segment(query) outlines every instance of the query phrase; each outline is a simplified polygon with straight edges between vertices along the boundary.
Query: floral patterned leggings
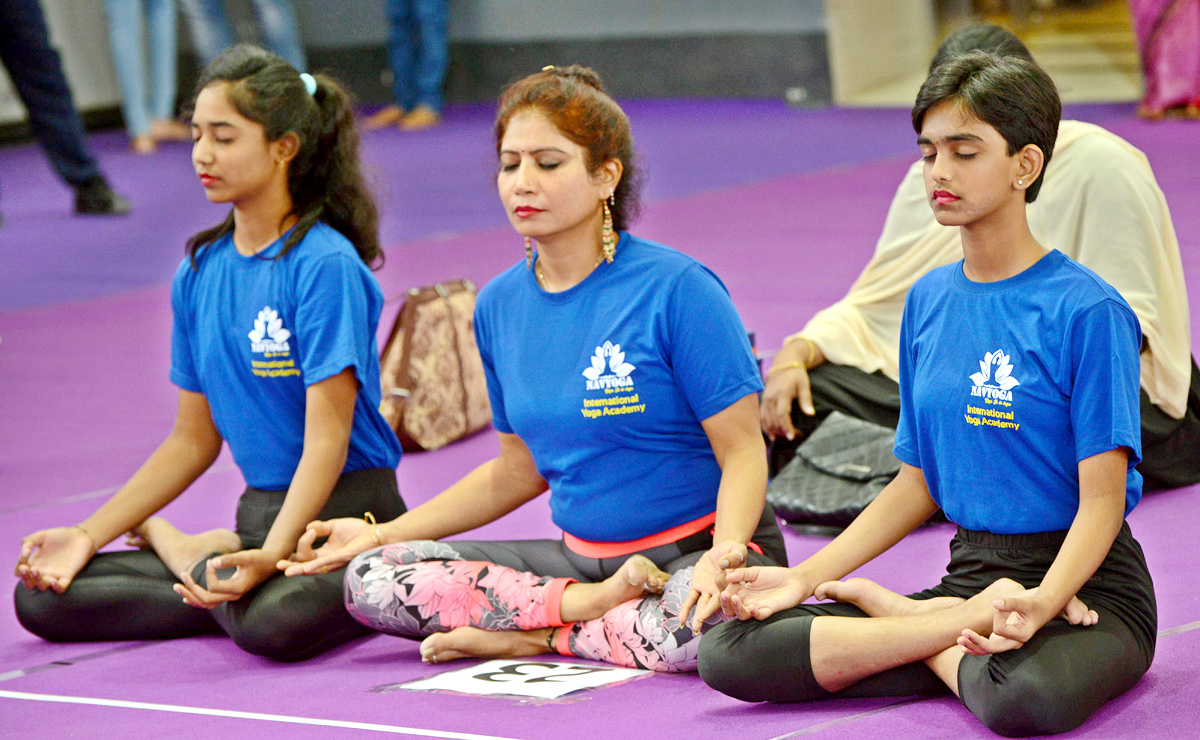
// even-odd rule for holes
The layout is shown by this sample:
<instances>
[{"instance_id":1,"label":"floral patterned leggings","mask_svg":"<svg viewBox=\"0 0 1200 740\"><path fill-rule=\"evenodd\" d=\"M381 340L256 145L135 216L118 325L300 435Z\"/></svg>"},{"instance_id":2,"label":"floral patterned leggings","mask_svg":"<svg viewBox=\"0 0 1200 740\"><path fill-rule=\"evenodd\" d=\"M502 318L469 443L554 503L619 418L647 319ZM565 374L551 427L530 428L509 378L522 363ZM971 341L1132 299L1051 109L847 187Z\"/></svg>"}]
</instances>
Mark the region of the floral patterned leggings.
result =
<instances>
[{"instance_id":1,"label":"floral patterned leggings","mask_svg":"<svg viewBox=\"0 0 1200 740\"><path fill-rule=\"evenodd\" d=\"M362 624L387 633L415 639L467 625L493 631L531 630L560 626L555 646L559 653L662 672L696 671L699 637L680 618L679 612L689 590L693 566L707 548L685 553L674 543L641 553L672 574L661 595L649 595L622 603L597 619L563 624L559 610L562 594L569 583L599 581L615 572L629 556L600 560L587 559L570 551L560 539L510 542L460 542L416 541L389 545L362 553L346 568L345 601L350 614ZM756 564L771 564L771 559L753 554ZM707 622L705 630L721 621L720 612Z\"/></svg>"}]
</instances>

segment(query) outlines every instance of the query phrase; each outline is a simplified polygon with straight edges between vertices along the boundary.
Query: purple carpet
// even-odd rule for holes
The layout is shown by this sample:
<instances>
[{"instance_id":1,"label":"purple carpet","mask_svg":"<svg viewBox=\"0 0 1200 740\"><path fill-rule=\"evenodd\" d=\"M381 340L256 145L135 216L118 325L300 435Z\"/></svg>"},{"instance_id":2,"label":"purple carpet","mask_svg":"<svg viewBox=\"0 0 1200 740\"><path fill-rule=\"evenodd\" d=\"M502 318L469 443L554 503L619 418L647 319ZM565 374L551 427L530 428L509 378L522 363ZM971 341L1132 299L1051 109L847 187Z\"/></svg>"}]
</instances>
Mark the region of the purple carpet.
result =
<instances>
[{"instance_id":1,"label":"purple carpet","mask_svg":"<svg viewBox=\"0 0 1200 740\"><path fill-rule=\"evenodd\" d=\"M658 676L588 693L577 702L536 705L501 699L389 690L392 686L448 669L420 664L415 642L378 635L298 666L266 663L215 637L152 643L48 644L22 630L7 598L0 610L0 702L7 718L0 736L205 738L234 733L257 738L369 737L388 732L420 737L591 738L934 738L985 737L989 735L953 698L832 702L788 707L743 704L706 689L696 676ZM14 562L21 537L35 529L79 521L128 477L170 430L177 392L167 379L170 320L167 286L188 235L221 218L223 210L206 203L191 174L185 146L167 147L149 159L128 154L118 133L90 139L113 183L134 201L134 215L116 219L71 217L69 191L54 178L38 149L28 145L0 150L0 549ZM635 231L699 257L724 279L745 322L768 351L821 307L840 297L869 257L895 187L917 150L905 110L795 110L771 101L633 101L628 106L647 178L646 209ZM521 257L521 240L509 229L494 193L490 108L452 109L443 127L411 136L392 131L367 135L366 148L381 193L388 264L377 274L387 294L454 276L484 282ZM1194 583L1200 501L1195 487L1149 495L1129 519L1155 575L1162 633L1154 666L1143 682L1066 738L1175 738L1193 736L1198 712L1189 699L1200 683L1200 610ZM1105 125L1146 152L1170 203L1192 288L1200 281L1200 124L1138 122L1128 105L1068 108L1068 116ZM397 474L408 505L423 502L497 450L494 435L485 433L434 453L406 455ZM929 586L944 567L951 527L922 529L861 572L903 592ZM230 524L242 479L227 454L164 514L193 531ZM541 499L472 535L483 539L556 536ZM792 563L821 547L824 539L787 534Z\"/></svg>"}]
</instances>

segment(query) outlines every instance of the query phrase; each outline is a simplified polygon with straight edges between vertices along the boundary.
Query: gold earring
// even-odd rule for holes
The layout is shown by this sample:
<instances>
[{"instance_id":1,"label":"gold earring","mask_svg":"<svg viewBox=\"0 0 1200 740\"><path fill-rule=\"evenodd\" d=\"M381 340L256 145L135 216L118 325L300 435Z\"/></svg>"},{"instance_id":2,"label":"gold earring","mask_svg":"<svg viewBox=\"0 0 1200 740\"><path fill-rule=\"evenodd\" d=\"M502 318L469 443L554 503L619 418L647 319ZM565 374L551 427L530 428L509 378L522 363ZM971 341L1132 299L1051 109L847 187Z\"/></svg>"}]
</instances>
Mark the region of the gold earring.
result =
<instances>
[{"instance_id":1,"label":"gold earring","mask_svg":"<svg viewBox=\"0 0 1200 740\"><path fill-rule=\"evenodd\" d=\"M611 194L609 198L602 201L603 214L602 233L602 247L603 257L610 265L614 260L616 248L617 238L613 228L613 222L611 212L609 206L609 200L613 200Z\"/></svg>"},{"instance_id":2,"label":"gold earring","mask_svg":"<svg viewBox=\"0 0 1200 740\"><path fill-rule=\"evenodd\" d=\"M525 258L527 269L532 269L533 255L531 242L531 238L527 236L524 238Z\"/></svg>"}]
</instances>

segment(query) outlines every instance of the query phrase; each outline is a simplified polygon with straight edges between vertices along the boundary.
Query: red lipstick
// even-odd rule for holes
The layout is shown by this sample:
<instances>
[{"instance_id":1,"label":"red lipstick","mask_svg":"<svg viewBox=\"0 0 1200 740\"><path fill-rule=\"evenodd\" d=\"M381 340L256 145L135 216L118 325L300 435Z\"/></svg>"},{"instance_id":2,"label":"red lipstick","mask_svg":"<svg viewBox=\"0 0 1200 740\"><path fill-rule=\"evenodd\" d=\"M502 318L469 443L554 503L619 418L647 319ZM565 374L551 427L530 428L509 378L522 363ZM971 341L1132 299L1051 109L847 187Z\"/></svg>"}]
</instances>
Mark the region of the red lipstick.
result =
<instances>
[{"instance_id":1,"label":"red lipstick","mask_svg":"<svg viewBox=\"0 0 1200 740\"><path fill-rule=\"evenodd\" d=\"M939 204L948 204L960 200L959 196L954 195L948 191L942 190L934 190L932 196L934 201Z\"/></svg>"},{"instance_id":2,"label":"red lipstick","mask_svg":"<svg viewBox=\"0 0 1200 740\"><path fill-rule=\"evenodd\" d=\"M521 218L528 218L542 212L542 210L528 206L519 206L513 210L517 216Z\"/></svg>"}]
</instances>

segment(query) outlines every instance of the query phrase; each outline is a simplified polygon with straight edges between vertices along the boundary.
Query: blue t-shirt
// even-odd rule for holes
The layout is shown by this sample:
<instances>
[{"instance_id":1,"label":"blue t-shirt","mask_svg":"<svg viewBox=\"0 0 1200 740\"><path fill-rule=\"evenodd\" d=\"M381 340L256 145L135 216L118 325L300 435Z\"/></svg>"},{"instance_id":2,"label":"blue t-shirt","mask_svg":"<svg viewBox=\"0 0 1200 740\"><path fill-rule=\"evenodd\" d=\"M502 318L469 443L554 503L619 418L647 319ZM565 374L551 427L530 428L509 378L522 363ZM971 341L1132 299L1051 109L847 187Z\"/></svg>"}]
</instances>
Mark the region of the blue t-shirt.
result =
<instances>
[{"instance_id":1,"label":"blue t-shirt","mask_svg":"<svg viewBox=\"0 0 1200 740\"><path fill-rule=\"evenodd\" d=\"M1014 534L1067 530L1072 523L1079 505L1078 461L1122 446L1129 449L1126 489L1126 515L1140 500L1143 480L1133 466L1140 461L1139 352L1141 337L1139 321L1123 298L1095 273L1054 250L1022 273L1002 281L981 284L965 278L961 262L933 270L913 286L906 300L901 331L900 360L901 413L894 451L900 460L922 469L931 494L949 519L970 530Z\"/></svg>"},{"instance_id":2,"label":"blue t-shirt","mask_svg":"<svg viewBox=\"0 0 1200 740\"><path fill-rule=\"evenodd\" d=\"M216 426L228 445L248 485L263 490L287 490L302 453L307 387L354 367L359 387L345 471L398 465L400 454L399 440L378 411L381 393L376 332L384 298L376 280L346 237L320 222L282 259L270 259L281 250L286 235L262 252L250 257L238 253L229 234L201 250L196 271L186 258L177 270L172 286L173 326L171 381L184 389L205 395Z\"/></svg>"},{"instance_id":3,"label":"blue t-shirt","mask_svg":"<svg viewBox=\"0 0 1200 740\"><path fill-rule=\"evenodd\" d=\"M601 265L581 283L562 293L545 293L523 261L498 276L481 291L477 304L475 329L486 372L495 428L517 435L528 445L538 470L550 486L553 521L566 532L592 542L623 542L652 535L714 512L721 472L701 422L763 387L743 326L724 286L713 273L697 261L667 247L621 233L614 263Z\"/></svg>"}]
</instances>

